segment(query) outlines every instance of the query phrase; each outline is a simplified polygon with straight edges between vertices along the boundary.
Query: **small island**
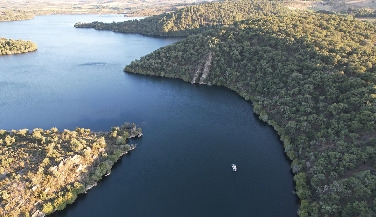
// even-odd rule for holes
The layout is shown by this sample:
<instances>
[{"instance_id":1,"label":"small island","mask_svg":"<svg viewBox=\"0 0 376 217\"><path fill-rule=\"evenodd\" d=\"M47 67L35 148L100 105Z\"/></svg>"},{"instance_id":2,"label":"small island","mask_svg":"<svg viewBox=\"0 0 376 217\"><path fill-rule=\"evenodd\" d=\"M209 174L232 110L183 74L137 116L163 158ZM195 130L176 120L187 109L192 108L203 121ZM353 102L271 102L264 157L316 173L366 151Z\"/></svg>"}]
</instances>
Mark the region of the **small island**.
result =
<instances>
[{"instance_id":1,"label":"small island","mask_svg":"<svg viewBox=\"0 0 376 217\"><path fill-rule=\"evenodd\" d=\"M135 145L126 144L129 138L142 136L142 130L134 124L126 123L119 127L112 127L111 132L91 132L90 129L77 128L73 131L69 130L58 131L55 127L48 130L37 128L31 131L24 129L7 131L0 129L0 216L44 216L53 212L64 209L66 205L74 202L78 194L84 193L92 187L105 175L110 174L112 166L121 156L134 149Z\"/></svg>"},{"instance_id":2,"label":"small island","mask_svg":"<svg viewBox=\"0 0 376 217\"><path fill-rule=\"evenodd\" d=\"M0 36L0 55L4 55L17 54L23 53L36 51L38 47L37 46L34 42L30 41L21 40L17 40L2 38Z\"/></svg>"}]
</instances>

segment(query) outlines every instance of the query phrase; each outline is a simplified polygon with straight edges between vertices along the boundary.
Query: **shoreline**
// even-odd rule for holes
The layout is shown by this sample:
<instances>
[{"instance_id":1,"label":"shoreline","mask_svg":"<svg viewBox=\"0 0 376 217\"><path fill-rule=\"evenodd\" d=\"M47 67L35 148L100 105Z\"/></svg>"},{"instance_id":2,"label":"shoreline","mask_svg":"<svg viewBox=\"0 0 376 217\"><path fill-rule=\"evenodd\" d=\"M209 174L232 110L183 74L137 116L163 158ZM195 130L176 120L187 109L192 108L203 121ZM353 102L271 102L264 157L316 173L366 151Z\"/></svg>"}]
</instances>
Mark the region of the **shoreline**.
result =
<instances>
[{"instance_id":1,"label":"shoreline","mask_svg":"<svg viewBox=\"0 0 376 217\"><path fill-rule=\"evenodd\" d=\"M21 215L44 216L63 209L69 204L73 203L79 194L85 193L92 188L105 176L110 174L113 166L122 156L135 149L136 145L128 144L130 138L137 138L142 136L142 130L134 124L126 123L119 127L114 127L108 132L92 132L88 129L78 128L73 131L68 130L58 131L55 127L48 130L37 128L31 131L26 129L6 131L0 129L0 159L4 162L0 170L0 195L2 199L0 205L0 216L16 216Z\"/></svg>"}]
</instances>

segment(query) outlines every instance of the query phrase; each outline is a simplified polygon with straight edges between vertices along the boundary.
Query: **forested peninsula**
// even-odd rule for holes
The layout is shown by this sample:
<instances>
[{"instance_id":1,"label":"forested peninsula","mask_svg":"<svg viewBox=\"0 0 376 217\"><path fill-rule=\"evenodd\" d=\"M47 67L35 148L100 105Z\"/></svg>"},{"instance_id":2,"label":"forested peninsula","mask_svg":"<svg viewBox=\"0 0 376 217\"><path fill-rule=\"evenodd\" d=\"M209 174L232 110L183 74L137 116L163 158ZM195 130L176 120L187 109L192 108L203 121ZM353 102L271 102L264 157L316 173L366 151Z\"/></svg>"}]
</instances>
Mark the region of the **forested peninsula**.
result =
<instances>
[{"instance_id":1,"label":"forested peninsula","mask_svg":"<svg viewBox=\"0 0 376 217\"><path fill-rule=\"evenodd\" d=\"M298 215L303 216L376 216L376 61L376 27L373 23L361 21L349 16L302 11L294 11L263 14L258 10L252 17L190 36L174 44L157 50L125 67L125 72L182 79L187 82L223 86L235 91L241 96L253 103L253 107L259 118L274 127L284 145L284 149L291 163L299 206ZM197 10L191 20L213 13L209 10ZM173 14L166 14L162 16L178 17L181 10ZM236 15L238 11L228 10L227 14ZM168 19L157 24L162 26L167 25ZM183 20L175 20L173 24L183 23ZM174 29L170 35L175 35ZM186 27L189 32L191 27Z\"/></svg>"},{"instance_id":2,"label":"forested peninsula","mask_svg":"<svg viewBox=\"0 0 376 217\"><path fill-rule=\"evenodd\" d=\"M0 129L0 216L43 216L65 208L67 204L73 203L79 194L84 193L92 187L105 175L110 173L112 165L123 155L134 149L135 145L127 144L129 138L142 136L141 129L134 124L126 123L119 127L112 127L111 132L91 132L90 129L77 128L73 131L67 130L59 131L55 127L48 130L37 128L30 131L26 129L6 131Z\"/></svg>"},{"instance_id":3,"label":"forested peninsula","mask_svg":"<svg viewBox=\"0 0 376 217\"><path fill-rule=\"evenodd\" d=\"M37 46L34 42L30 41L21 40L17 40L2 38L0 36L0 55L4 55L17 54L29 52L36 51L38 47Z\"/></svg>"}]
</instances>

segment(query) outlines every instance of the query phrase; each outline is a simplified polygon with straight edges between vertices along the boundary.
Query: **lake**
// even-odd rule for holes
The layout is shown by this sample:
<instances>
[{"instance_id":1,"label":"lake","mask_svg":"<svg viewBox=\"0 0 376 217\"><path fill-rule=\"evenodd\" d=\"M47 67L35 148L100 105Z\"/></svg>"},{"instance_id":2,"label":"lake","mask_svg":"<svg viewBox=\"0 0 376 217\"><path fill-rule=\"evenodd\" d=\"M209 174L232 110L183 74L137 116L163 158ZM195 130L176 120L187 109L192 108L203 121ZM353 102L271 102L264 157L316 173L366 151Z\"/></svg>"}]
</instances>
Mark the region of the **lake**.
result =
<instances>
[{"instance_id":1,"label":"lake","mask_svg":"<svg viewBox=\"0 0 376 217\"><path fill-rule=\"evenodd\" d=\"M77 22L103 21L108 22L130 19L122 16L76 15L36 16L33 20L0 23L0 37L35 41L39 47L36 52L0 57L0 129L27 129L56 127L60 130L80 127L89 128L93 131L109 131L112 126L117 126L127 122L133 122L143 129L144 137L129 141L138 146L135 150L121 159L114 167L110 176L104 178L97 186L78 198L76 202L65 209L51 215L72 217L93 216L217 216L287 217L297 215L297 198L293 193L294 189L292 175L279 138L272 128L259 120L253 113L252 105L233 92L224 88L185 83L179 80L136 75L124 73L123 68L132 61L161 47L174 43L180 39L153 38L134 34L124 34L88 29L77 29L72 26ZM237 164L238 172L232 172L231 163Z\"/></svg>"}]
</instances>

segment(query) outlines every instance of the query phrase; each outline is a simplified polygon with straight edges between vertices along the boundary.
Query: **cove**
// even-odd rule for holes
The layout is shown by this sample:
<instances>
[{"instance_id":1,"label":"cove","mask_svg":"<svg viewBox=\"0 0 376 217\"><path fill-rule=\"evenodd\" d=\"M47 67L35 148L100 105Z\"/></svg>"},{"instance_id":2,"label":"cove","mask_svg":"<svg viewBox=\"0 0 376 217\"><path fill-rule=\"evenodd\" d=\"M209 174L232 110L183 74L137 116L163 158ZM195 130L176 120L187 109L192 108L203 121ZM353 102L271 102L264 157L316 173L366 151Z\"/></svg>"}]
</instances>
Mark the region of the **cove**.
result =
<instances>
[{"instance_id":1,"label":"cove","mask_svg":"<svg viewBox=\"0 0 376 217\"><path fill-rule=\"evenodd\" d=\"M129 35L89 29L76 29L72 26L78 21L89 22L97 20L107 22L126 19L120 16L74 15L56 15L52 16L38 16L34 20L0 23L0 37L31 40L37 43L38 51L26 54L0 57L0 128L6 130L25 128L32 129L37 127L48 129L55 126L60 130L81 127L89 128L93 131L105 131L126 121L137 123L143 130L144 137L131 141L138 144L136 150L118 162L113 169L111 174L66 209L50 216L258 216L297 216L297 204L289 164L284 155L282 145L273 129L262 122L253 114L251 103L245 101L235 93L224 88L195 85L176 80L127 74L122 71L126 64L160 47L168 45L178 40ZM239 169L236 173L232 172L231 163L236 163Z\"/></svg>"}]
</instances>

